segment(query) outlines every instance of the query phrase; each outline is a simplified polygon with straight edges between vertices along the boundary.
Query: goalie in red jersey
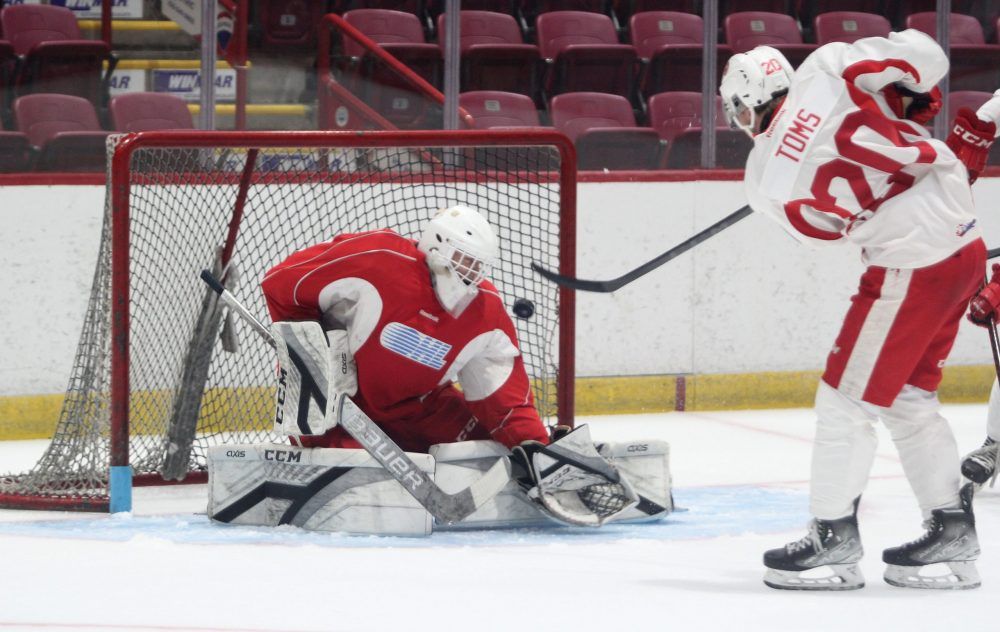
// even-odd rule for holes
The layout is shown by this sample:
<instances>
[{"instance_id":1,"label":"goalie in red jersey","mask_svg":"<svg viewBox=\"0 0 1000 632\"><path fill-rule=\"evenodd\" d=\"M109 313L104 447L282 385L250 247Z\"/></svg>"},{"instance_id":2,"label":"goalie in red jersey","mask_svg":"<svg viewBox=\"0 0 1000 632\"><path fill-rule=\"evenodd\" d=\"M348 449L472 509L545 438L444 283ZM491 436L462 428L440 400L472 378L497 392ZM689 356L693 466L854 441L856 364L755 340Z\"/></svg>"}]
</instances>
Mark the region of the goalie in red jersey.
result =
<instances>
[{"instance_id":1,"label":"goalie in red jersey","mask_svg":"<svg viewBox=\"0 0 1000 632\"><path fill-rule=\"evenodd\" d=\"M494 228L476 211L463 205L443 209L426 224L418 242L388 230L341 235L293 254L266 273L262 287L272 319L280 366L276 428L302 447L362 448L340 425L333 402L346 395L405 451L426 452L435 444L488 438L512 450L513 474L524 491L552 518L572 524L596 526L637 504L638 496L612 466L599 456L585 426L554 437L553 444L535 408L514 327L497 290L486 277L500 253ZM303 366L290 361L293 354Z\"/></svg>"},{"instance_id":2,"label":"goalie in red jersey","mask_svg":"<svg viewBox=\"0 0 1000 632\"><path fill-rule=\"evenodd\" d=\"M499 256L498 240L491 226L478 212L463 205L442 210L427 224L418 242L388 230L341 235L293 254L266 273L262 287L273 322L320 323L336 353L343 353L343 363L356 365L356 378L349 377L343 388L361 408L406 451L426 452L432 444L475 439L492 439L510 448L526 440L547 441L547 432L538 415L512 323L498 292L485 276ZM306 447L360 447L343 429L310 427L285 428ZM298 409L295 420L284 418L284 424L309 424Z\"/></svg>"}]
</instances>

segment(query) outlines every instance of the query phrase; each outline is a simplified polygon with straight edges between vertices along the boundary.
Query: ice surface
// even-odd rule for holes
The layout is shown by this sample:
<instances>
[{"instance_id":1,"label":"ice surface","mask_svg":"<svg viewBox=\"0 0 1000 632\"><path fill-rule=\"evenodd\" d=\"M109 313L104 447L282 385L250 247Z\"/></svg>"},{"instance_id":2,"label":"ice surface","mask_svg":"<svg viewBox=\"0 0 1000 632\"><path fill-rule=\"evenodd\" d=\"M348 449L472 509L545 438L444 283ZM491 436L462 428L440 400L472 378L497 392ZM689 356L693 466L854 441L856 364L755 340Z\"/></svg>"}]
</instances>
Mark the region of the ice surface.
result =
<instances>
[{"instance_id":1,"label":"ice surface","mask_svg":"<svg viewBox=\"0 0 1000 632\"><path fill-rule=\"evenodd\" d=\"M596 440L655 438L670 442L677 504L685 510L650 525L613 525L597 530L560 528L510 531L440 532L426 538L364 537L305 532L293 527L270 529L214 525L204 516L205 486L137 489L133 514L115 515L0 510L0 630L450 630L611 631L617 630L886 632L893 629L987 631L1000 630L995 601L1000 585L1000 490L985 490L975 499L982 554L979 563L983 589L963 592L918 591L890 587L881 580L880 550L920 535L920 517L887 434L880 428L880 447L860 512L861 534L868 553L861 565L869 585L854 593L814 594L771 590L762 584L762 551L802 536L808 519L806 494L813 420L811 411L767 410L620 416L586 418ZM981 443L984 433L985 406L946 406L963 453ZM0 471L29 467L45 442L0 442Z\"/></svg>"}]
</instances>

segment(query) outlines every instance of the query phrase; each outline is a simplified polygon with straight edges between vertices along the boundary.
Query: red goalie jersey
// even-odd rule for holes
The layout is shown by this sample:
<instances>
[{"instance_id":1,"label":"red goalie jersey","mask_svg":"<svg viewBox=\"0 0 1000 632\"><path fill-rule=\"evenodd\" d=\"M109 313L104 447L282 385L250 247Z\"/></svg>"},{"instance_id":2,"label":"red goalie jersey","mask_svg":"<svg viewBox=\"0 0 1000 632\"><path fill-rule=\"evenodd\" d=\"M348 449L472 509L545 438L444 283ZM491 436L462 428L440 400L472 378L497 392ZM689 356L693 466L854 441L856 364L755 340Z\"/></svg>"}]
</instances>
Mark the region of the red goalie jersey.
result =
<instances>
[{"instance_id":1,"label":"red goalie jersey","mask_svg":"<svg viewBox=\"0 0 1000 632\"><path fill-rule=\"evenodd\" d=\"M343 235L295 253L269 271L261 284L273 322L314 320L346 329L358 371L358 391L353 400L405 450L426 452L432 444L490 438L510 447L528 439L547 441L547 432L535 409L529 381L520 354L514 327L493 284L483 281L473 302L456 318L443 308L436 298L425 256L413 241L388 230ZM307 447L360 447L342 429L336 428L321 437L301 437ZM462 392L452 384L459 382Z\"/></svg>"}]
</instances>

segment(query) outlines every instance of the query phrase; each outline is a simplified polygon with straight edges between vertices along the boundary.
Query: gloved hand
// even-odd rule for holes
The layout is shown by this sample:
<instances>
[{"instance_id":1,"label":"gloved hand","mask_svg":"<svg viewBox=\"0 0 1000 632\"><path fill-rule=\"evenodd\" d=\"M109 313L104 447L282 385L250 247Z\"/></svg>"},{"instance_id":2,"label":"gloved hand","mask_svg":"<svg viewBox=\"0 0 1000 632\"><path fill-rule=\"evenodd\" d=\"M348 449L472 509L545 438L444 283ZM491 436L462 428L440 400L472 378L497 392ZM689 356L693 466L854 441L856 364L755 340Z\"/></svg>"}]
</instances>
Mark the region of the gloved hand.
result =
<instances>
[{"instance_id":1,"label":"gloved hand","mask_svg":"<svg viewBox=\"0 0 1000 632\"><path fill-rule=\"evenodd\" d=\"M950 133L946 141L947 145L966 166L969 173L969 180L970 184L974 182L985 167L989 151L994 141L997 127L995 123L982 120L978 115L968 108L961 108L957 114Z\"/></svg>"},{"instance_id":2,"label":"gloved hand","mask_svg":"<svg viewBox=\"0 0 1000 632\"><path fill-rule=\"evenodd\" d=\"M993 264L991 280L970 300L968 319L978 326L989 327L997 321L997 310L1000 305L1000 264Z\"/></svg>"}]
</instances>

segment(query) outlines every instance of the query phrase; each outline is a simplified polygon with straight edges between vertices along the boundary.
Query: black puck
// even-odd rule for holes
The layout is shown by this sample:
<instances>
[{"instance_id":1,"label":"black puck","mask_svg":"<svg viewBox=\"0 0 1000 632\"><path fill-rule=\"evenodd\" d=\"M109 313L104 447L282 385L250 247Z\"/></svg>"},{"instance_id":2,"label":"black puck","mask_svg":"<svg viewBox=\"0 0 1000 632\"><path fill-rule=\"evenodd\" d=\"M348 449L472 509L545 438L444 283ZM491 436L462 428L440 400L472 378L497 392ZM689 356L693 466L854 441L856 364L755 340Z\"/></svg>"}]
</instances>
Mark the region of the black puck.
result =
<instances>
[{"instance_id":1,"label":"black puck","mask_svg":"<svg viewBox=\"0 0 1000 632\"><path fill-rule=\"evenodd\" d=\"M522 319L527 319L532 317L535 310L535 306L529 299L519 298L514 301L512 309L515 316Z\"/></svg>"}]
</instances>

